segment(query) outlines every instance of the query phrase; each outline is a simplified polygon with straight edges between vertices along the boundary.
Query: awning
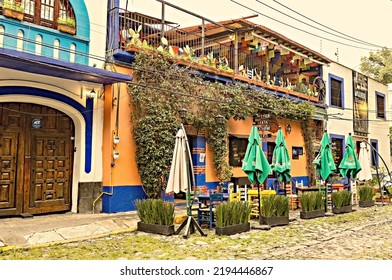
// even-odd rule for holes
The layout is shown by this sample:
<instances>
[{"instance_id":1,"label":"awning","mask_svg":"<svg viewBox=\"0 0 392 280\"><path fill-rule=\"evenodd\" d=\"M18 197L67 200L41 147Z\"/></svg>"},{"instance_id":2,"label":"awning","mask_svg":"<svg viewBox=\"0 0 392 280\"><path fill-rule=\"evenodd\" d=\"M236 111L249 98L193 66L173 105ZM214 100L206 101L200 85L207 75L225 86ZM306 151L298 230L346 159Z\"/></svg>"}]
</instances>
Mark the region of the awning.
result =
<instances>
[{"instance_id":1,"label":"awning","mask_svg":"<svg viewBox=\"0 0 392 280\"><path fill-rule=\"evenodd\" d=\"M132 81L132 77L129 75L122 74L80 64L63 61L56 59L45 57L19 51L2 48L0 48L0 67L26 72L78 81L83 81L107 85L122 82L128 82Z\"/></svg>"}]
</instances>

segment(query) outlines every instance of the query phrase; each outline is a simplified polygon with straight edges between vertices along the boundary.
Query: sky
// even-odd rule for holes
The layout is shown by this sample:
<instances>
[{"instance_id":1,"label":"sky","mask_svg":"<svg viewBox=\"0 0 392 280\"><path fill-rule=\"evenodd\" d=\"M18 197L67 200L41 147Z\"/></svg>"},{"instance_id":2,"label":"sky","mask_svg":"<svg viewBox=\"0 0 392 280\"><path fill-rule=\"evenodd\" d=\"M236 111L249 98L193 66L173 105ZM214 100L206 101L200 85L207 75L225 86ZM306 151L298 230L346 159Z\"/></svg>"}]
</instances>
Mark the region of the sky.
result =
<instances>
[{"instance_id":1,"label":"sky","mask_svg":"<svg viewBox=\"0 0 392 280\"><path fill-rule=\"evenodd\" d=\"M355 0L215 0L166 0L170 3L200 15L215 22L249 16L258 15L248 20L258 24L263 25L307 47L324 55L336 62L355 70L359 71L360 58L383 47L392 48L392 31L391 27L392 1L388 0L361 1ZM125 8L128 3L128 10L145 14L156 17L161 17L161 3L155 0L120 0L120 7ZM180 27L184 27L201 24L201 20L166 6L165 12L167 20L178 23Z\"/></svg>"}]
</instances>

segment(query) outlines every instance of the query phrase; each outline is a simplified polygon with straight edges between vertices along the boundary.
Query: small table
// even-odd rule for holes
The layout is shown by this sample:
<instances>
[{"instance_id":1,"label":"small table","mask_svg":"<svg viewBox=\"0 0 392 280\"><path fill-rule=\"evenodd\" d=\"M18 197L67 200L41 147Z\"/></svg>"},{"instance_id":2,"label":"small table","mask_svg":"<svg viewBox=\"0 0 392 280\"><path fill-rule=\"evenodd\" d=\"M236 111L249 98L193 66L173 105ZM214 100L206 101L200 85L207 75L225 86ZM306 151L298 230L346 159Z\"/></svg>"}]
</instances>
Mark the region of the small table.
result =
<instances>
[{"instance_id":1,"label":"small table","mask_svg":"<svg viewBox=\"0 0 392 280\"><path fill-rule=\"evenodd\" d=\"M198 194L197 197L200 202L207 205L209 200L210 194L208 193L204 193L206 194ZM224 201L228 201L229 199L229 194L227 193L223 193L223 199Z\"/></svg>"}]
</instances>

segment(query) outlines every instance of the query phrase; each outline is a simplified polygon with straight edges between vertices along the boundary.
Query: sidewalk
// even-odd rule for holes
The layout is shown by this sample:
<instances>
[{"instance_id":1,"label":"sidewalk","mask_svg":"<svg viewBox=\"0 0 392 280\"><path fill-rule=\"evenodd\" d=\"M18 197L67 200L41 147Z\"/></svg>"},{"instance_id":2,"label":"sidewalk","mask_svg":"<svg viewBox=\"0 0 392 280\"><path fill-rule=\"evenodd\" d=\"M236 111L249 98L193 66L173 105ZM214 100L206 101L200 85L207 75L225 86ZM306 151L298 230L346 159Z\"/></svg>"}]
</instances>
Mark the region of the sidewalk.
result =
<instances>
[{"instance_id":1,"label":"sidewalk","mask_svg":"<svg viewBox=\"0 0 392 280\"><path fill-rule=\"evenodd\" d=\"M0 249L4 249L10 247L20 247L40 245L51 243L56 243L67 242L103 236L113 233L131 231L135 230L139 220L136 211L125 212L112 214L98 213L100 214L79 214L73 213L55 214L34 216L30 218L15 217L9 218L0 218ZM175 212L176 216L182 216L186 215L186 210L184 206L176 206Z\"/></svg>"}]
</instances>

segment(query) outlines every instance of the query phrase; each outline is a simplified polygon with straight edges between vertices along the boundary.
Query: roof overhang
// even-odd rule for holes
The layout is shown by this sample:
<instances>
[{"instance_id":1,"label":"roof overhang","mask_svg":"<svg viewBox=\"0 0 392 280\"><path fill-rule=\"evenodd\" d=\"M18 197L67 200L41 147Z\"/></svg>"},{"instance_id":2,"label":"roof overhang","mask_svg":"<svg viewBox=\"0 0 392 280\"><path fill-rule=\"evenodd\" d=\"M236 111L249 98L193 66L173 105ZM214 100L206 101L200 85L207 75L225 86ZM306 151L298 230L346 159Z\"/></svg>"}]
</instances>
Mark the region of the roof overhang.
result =
<instances>
[{"instance_id":1,"label":"roof overhang","mask_svg":"<svg viewBox=\"0 0 392 280\"><path fill-rule=\"evenodd\" d=\"M132 81L132 77L129 75L113 72L80 64L63 61L56 59L41 56L9 49L0 48L0 67L31 73L78 81L82 81L107 85L124 82L128 82Z\"/></svg>"}]
</instances>

